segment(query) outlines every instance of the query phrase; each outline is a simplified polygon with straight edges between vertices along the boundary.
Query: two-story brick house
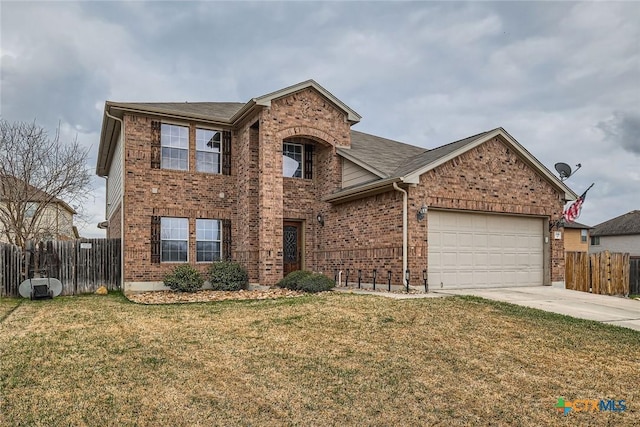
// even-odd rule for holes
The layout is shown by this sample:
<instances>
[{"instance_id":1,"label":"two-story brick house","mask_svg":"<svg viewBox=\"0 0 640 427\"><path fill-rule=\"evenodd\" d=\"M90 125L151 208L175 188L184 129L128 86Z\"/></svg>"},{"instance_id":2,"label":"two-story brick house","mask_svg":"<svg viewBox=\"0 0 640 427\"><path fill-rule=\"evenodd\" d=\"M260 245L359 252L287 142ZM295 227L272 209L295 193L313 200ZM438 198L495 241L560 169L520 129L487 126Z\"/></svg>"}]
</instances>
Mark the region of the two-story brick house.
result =
<instances>
[{"instance_id":1,"label":"two-story brick house","mask_svg":"<svg viewBox=\"0 0 640 427\"><path fill-rule=\"evenodd\" d=\"M427 269L430 286L447 287L549 284L563 279L563 240L550 239L549 223L561 218L564 202L577 197L501 127L430 150L351 130L361 116L312 79L242 103L106 103L96 172L107 179L107 237L122 237L124 289L162 289L161 278L178 263L187 262L204 271L211 261L230 258L246 265L252 284L273 285L291 270L304 269L322 272L333 278L336 271L349 272L353 282L359 269L364 282L371 282L374 268L380 283L391 269L393 284L402 284L409 269L411 284L422 284L422 272Z\"/></svg>"}]
</instances>

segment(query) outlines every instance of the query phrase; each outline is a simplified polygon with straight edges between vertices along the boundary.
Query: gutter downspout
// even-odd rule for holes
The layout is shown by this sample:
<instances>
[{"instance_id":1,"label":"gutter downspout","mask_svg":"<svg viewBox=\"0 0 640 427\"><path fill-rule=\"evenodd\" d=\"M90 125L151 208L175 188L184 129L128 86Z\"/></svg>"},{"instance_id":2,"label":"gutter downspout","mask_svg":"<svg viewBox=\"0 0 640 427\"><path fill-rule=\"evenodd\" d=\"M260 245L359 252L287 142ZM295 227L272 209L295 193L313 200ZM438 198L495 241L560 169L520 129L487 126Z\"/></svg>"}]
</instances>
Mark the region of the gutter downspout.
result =
<instances>
[{"instance_id":1,"label":"gutter downspout","mask_svg":"<svg viewBox=\"0 0 640 427\"><path fill-rule=\"evenodd\" d=\"M124 286L125 275L124 274L124 198L125 160L125 124L123 120L110 114L106 108L105 110L105 115L119 122L121 127L120 138L122 138L121 155L121 174L120 209L120 236L121 234L120 255L121 258L120 263L120 271L121 279L120 288L123 293L125 291Z\"/></svg>"},{"instance_id":2,"label":"gutter downspout","mask_svg":"<svg viewBox=\"0 0 640 427\"><path fill-rule=\"evenodd\" d=\"M402 273L401 271L402 281L403 284L406 288L406 273L408 266L407 256L408 252L407 248L408 246L408 194L406 190L402 189L394 181L393 186L395 190L403 193L403 228L402 267Z\"/></svg>"}]
</instances>

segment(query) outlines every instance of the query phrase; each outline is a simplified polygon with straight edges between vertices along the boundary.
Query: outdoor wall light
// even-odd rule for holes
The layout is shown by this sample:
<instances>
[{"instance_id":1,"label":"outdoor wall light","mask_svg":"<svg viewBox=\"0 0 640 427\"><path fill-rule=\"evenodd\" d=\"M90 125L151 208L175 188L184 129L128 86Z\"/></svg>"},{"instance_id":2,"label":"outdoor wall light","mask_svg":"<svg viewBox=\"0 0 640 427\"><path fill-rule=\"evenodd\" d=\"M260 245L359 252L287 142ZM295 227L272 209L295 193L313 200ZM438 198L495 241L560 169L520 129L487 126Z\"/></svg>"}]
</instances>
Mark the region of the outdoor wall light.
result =
<instances>
[{"instance_id":1,"label":"outdoor wall light","mask_svg":"<svg viewBox=\"0 0 640 427\"><path fill-rule=\"evenodd\" d=\"M322 213L318 213L316 218L318 222L321 226L324 226L325 223L324 220Z\"/></svg>"},{"instance_id":2,"label":"outdoor wall light","mask_svg":"<svg viewBox=\"0 0 640 427\"><path fill-rule=\"evenodd\" d=\"M424 203L421 208L417 211L417 219L418 221L422 221L425 217L428 211L428 208Z\"/></svg>"}]
</instances>

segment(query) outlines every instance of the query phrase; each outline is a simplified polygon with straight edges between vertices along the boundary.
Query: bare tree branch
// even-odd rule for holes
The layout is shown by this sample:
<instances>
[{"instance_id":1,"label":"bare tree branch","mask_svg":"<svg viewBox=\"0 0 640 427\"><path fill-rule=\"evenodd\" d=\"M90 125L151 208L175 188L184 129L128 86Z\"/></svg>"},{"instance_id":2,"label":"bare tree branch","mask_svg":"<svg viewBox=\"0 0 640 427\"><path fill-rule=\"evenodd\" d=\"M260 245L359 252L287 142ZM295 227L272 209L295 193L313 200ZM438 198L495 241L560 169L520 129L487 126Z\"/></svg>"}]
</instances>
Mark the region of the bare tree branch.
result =
<instances>
[{"instance_id":1,"label":"bare tree branch","mask_svg":"<svg viewBox=\"0 0 640 427\"><path fill-rule=\"evenodd\" d=\"M76 139L69 143L61 143L58 128L55 137L50 139L46 131L35 123L17 122L12 123L0 118L0 234L11 243L23 246L26 240L56 237L59 233L61 209L65 209L68 215L72 205L80 205L90 192L91 173L86 166L88 150L81 147Z\"/></svg>"}]
</instances>

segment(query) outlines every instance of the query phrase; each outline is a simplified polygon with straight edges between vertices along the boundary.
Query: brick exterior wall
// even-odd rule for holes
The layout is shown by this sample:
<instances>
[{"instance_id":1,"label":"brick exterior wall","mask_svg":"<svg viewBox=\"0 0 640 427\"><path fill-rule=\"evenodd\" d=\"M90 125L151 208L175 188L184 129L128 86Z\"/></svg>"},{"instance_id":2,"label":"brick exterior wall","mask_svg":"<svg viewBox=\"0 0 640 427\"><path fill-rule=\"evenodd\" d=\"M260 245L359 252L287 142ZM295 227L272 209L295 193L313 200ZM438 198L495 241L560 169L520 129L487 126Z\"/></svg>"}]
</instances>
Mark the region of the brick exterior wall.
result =
<instances>
[{"instance_id":1,"label":"brick exterior wall","mask_svg":"<svg viewBox=\"0 0 640 427\"><path fill-rule=\"evenodd\" d=\"M234 259L246 266L251 282L259 283L259 259L260 247L258 238L260 225L259 216L259 169L258 165L259 149L259 122L257 117L253 117L241 126L239 131L233 134L232 141L232 167L232 174L235 174L238 191L238 198L235 221L236 232L234 238L236 243Z\"/></svg>"},{"instance_id":2,"label":"brick exterior wall","mask_svg":"<svg viewBox=\"0 0 640 427\"><path fill-rule=\"evenodd\" d=\"M123 277L125 282L136 282L159 281L176 265L171 263L155 264L151 262L151 243L150 236L152 216L189 218L189 238L188 259L203 273L208 265L195 263L195 219L232 219L232 225L237 223L235 216L236 198L236 187L234 177L217 174L201 173L194 170L195 160L195 122L185 124L191 127L189 146L189 172L182 171L151 168L151 117L125 115L126 140L125 144L124 219L123 235L125 252ZM237 229L232 228L232 234L237 236Z\"/></svg>"},{"instance_id":3,"label":"brick exterior wall","mask_svg":"<svg viewBox=\"0 0 640 427\"><path fill-rule=\"evenodd\" d=\"M303 223L305 240L305 261L307 269L317 269L310 261L308 250L313 247L317 233L315 219L317 212L328 211L329 205L318 200L322 195L331 193L340 187L341 177L341 166L335 151L337 146L346 147L350 145L350 127L344 114L314 90L307 89L272 102L271 108L263 110L260 116L260 131L258 165L260 171L258 193L259 215L259 240L261 248L259 255L259 283L270 285L281 279L283 274L283 219L299 220ZM282 142L291 138L303 138L315 144L314 175L312 181L282 177Z\"/></svg>"},{"instance_id":4,"label":"brick exterior wall","mask_svg":"<svg viewBox=\"0 0 640 427\"><path fill-rule=\"evenodd\" d=\"M251 282L271 286L283 277L283 220L293 220L302 224L304 269L322 272L332 278L335 270L350 271L349 282L357 282L357 269L363 269L363 282L371 283L371 270L378 269L378 284L386 283L386 270L394 271L393 284L402 284L402 193L392 191L336 205L321 201L323 197L339 189L341 185L341 163L335 148L350 146L350 127L345 114L313 89L307 89L273 101L270 108L259 110L232 131L231 175L201 173L195 171L195 121L181 123L190 127L189 156L189 172L151 168L151 122L155 117L125 114L124 211L124 227L120 223L120 209L110 219L109 238L124 234L124 282L160 282L176 263L151 263L151 216L189 218L189 262L204 272L209 264L195 264L195 218L231 220L232 257L247 267ZM558 219L563 208L562 196L498 138L482 145L423 175L418 186L409 186L409 267L412 272L412 284L419 285L422 271L427 265L427 219L418 222L415 213L424 203L433 208L530 215ZM284 140L314 145L313 179L282 178L282 144ZM564 267L563 242L550 239L551 280L562 280ZM315 219L320 212L326 223L322 227Z\"/></svg>"},{"instance_id":5,"label":"brick exterior wall","mask_svg":"<svg viewBox=\"0 0 640 427\"><path fill-rule=\"evenodd\" d=\"M385 193L349 202L336 205L325 215L325 225L321 231L315 254L316 268L332 277L337 269L345 275L349 269L349 282L357 282L358 269L362 270L362 283L372 283L373 268L377 270L377 284L386 283L387 271L393 270L392 281L394 285L403 283L400 274L402 267L402 193L395 191Z\"/></svg>"},{"instance_id":6,"label":"brick exterior wall","mask_svg":"<svg viewBox=\"0 0 640 427\"><path fill-rule=\"evenodd\" d=\"M415 213L424 202L430 208L441 208L468 211L502 213L545 217L554 221L561 218L564 203L563 195L532 169L523 159L519 157L497 137L422 175L418 186L409 189L410 200L409 229L409 247L420 253L426 253L428 219L418 222ZM563 240L550 239L550 261L551 281L562 281L564 277L564 251ZM424 263L420 257L410 257L410 268L422 270Z\"/></svg>"}]
</instances>

